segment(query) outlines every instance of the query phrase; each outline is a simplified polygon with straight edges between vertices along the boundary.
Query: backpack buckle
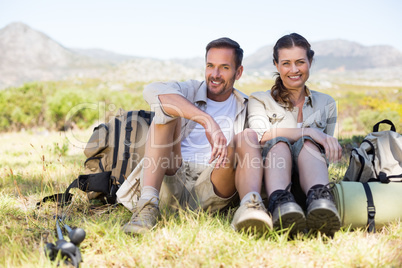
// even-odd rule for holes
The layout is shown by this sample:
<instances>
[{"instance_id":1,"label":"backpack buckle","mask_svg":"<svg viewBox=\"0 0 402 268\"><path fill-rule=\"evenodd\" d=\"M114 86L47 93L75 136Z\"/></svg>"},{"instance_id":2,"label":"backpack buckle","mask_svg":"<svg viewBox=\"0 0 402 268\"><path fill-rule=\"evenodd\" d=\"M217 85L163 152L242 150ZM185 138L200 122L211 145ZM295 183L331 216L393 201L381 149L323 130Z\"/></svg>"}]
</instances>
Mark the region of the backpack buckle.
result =
<instances>
[{"instance_id":1,"label":"backpack buckle","mask_svg":"<svg viewBox=\"0 0 402 268\"><path fill-rule=\"evenodd\" d=\"M380 173L379 171L378 178L381 182L382 183L389 183L390 181L388 178L386 173L381 171Z\"/></svg>"},{"instance_id":2,"label":"backpack buckle","mask_svg":"<svg viewBox=\"0 0 402 268\"><path fill-rule=\"evenodd\" d=\"M369 206L367 209L367 210L369 217L370 218L374 218L376 213L375 207L373 206Z\"/></svg>"}]
</instances>

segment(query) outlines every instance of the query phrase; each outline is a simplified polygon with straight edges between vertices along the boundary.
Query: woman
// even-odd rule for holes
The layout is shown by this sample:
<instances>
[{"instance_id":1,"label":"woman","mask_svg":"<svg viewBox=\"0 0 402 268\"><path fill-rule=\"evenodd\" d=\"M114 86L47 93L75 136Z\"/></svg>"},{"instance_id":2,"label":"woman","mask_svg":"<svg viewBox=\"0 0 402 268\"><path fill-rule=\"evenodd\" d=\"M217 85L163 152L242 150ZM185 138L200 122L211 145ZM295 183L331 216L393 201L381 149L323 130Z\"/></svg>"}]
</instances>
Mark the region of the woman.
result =
<instances>
[{"instance_id":1,"label":"woman","mask_svg":"<svg viewBox=\"0 0 402 268\"><path fill-rule=\"evenodd\" d=\"M253 93L250 97L248 107L249 115L248 119L250 127L257 133L262 149L262 156L264 160L264 178L265 186L268 196L268 210L272 216L274 227L285 228L293 227L292 231L301 231L307 227L311 230L319 230L328 235L333 235L340 227L340 218L334 203L328 181L328 163L337 161L341 158L342 150L336 138L333 137L336 120L336 105L334 99L328 95L310 90L305 84L308 79L314 53L306 39L297 33L292 33L279 39L273 48L273 62L278 71L275 84L270 91Z\"/></svg>"}]
</instances>

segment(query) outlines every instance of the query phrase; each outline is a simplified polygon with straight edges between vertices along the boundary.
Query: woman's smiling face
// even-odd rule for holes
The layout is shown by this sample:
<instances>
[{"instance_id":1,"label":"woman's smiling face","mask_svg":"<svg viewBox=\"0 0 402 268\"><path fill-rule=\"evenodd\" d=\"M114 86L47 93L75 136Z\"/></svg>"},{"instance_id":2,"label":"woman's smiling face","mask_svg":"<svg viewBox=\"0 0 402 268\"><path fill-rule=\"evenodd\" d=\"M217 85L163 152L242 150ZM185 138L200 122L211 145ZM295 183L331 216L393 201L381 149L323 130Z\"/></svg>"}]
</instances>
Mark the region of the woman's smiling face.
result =
<instances>
[{"instance_id":1,"label":"woman's smiling face","mask_svg":"<svg viewBox=\"0 0 402 268\"><path fill-rule=\"evenodd\" d=\"M303 90L306 82L309 77L309 71L311 66L311 62L308 59L306 50L303 48L295 46L289 48L285 48L278 50L278 62L275 62L275 65L279 73L285 87L290 90Z\"/></svg>"}]
</instances>

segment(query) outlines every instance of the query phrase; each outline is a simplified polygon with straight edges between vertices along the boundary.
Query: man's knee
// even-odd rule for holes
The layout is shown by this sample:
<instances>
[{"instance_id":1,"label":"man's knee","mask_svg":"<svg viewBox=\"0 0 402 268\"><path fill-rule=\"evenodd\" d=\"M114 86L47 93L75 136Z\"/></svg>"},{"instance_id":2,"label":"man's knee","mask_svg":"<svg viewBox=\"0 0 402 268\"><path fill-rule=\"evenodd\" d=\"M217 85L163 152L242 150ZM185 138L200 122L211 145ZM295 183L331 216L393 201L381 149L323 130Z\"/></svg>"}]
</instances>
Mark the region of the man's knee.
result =
<instances>
[{"instance_id":1,"label":"man's knee","mask_svg":"<svg viewBox=\"0 0 402 268\"><path fill-rule=\"evenodd\" d=\"M173 135L174 132L180 122L180 118L176 118L164 124L156 124L155 121L152 122L149 130L159 134L160 133L168 134Z\"/></svg>"},{"instance_id":2,"label":"man's knee","mask_svg":"<svg viewBox=\"0 0 402 268\"><path fill-rule=\"evenodd\" d=\"M170 146L180 142L181 141L180 136L180 131L181 123L180 118L177 118L165 124L156 124L153 121L149 129L148 138L152 145L165 145Z\"/></svg>"},{"instance_id":3,"label":"man's knee","mask_svg":"<svg viewBox=\"0 0 402 268\"><path fill-rule=\"evenodd\" d=\"M239 133L236 135L234 140L235 146L237 152L240 153L247 151L251 148L255 149L259 149L261 148L259 143L257 133L253 130L248 128Z\"/></svg>"}]
</instances>

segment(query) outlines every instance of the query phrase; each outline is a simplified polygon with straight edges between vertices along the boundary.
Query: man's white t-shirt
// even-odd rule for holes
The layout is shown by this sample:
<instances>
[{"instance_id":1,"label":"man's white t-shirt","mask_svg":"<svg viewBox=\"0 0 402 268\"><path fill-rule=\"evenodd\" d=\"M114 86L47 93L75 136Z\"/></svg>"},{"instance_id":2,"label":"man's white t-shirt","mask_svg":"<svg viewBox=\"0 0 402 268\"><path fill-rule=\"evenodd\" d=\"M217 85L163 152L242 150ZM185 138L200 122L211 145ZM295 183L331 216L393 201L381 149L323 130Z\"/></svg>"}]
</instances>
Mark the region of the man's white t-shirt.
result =
<instances>
[{"instance_id":1,"label":"man's white t-shirt","mask_svg":"<svg viewBox=\"0 0 402 268\"><path fill-rule=\"evenodd\" d=\"M205 134L205 130L198 122L193 130L181 143L181 151L184 162L185 161L200 163L207 165L211 155L211 146ZM233 93L229 98L222 102L218 102L208 99L205 112L212 116L220 127L227 140L228 144L233 139L234 133L234 123L236 115L236 99Z\"/></svg>"}]
</instances>

